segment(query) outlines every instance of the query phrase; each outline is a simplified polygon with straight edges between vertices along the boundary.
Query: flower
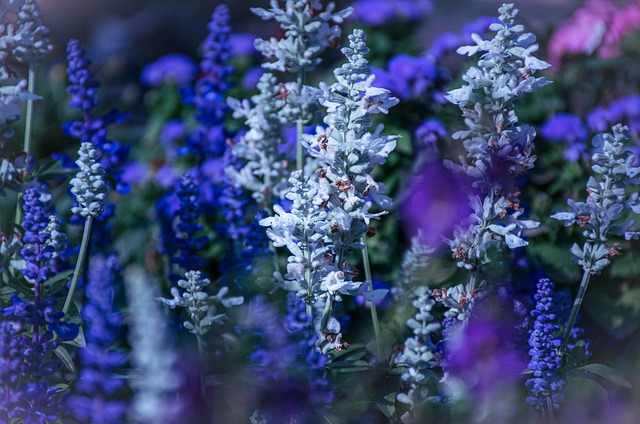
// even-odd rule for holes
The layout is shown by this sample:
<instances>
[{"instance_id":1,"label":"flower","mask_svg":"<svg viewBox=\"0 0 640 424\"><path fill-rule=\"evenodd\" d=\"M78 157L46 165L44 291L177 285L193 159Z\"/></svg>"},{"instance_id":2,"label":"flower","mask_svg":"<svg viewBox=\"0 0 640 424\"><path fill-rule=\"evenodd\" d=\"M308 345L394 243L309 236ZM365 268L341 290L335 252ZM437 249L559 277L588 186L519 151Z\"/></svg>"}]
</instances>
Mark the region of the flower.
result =
<instances>
[{"instance_id":1,"label":"flower","mask_svg":"<svg viewBox=\"0 0 640 424\"><path fill-rule=\"evenodd\" d=\"M570 162L576 162L580 157L582 152L586 150L585 142L588 134L587 129L580 118L575 115L567 113L558 113L544 122L541 127L541 135L548 140L559 142L563 142L568 146L564 153L565 158Z\"/></svg>"},{"instance_id":2,"label":"flower","mask_svg":"<svg viewBox=\"0 0 640 424\"><path fill-rule=\"evenodd\" d=\"M185 87L192 82L196 75L197 71L197 66L193 60L184 54L174 53L170 53L159 58L153 62L146 65L142 70L140 76L140 80L143 85L154 87L158 87L164 84L174 84L180 87Z\"/></svg>"}]
</instances>

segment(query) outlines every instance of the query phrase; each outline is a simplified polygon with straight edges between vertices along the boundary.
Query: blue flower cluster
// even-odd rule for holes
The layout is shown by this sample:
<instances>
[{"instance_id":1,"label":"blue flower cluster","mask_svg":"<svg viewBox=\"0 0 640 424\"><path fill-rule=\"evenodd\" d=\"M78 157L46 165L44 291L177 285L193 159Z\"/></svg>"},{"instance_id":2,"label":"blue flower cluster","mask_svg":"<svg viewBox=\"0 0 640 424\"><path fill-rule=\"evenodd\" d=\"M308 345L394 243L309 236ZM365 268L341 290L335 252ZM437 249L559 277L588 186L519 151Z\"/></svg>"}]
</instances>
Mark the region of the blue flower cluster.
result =
<instances>
[{"instance_id":1,"label":"blue flower cluster","mask_svg":"<svg viewBox=\"0 0 640 424\"><path fill-rule=\"evenodd\" d=\"M92 257L90 262L88 279L85 292L87 300L82 309L81 316L85 324L84 336L87 346L79 350L80 362L81 366L74 393L65 400L66 404L76 418L82 422L97 424L115 424L124 422L128 403L117 395L127 384L119 372L127 363L127 353L113 346L120 342L124 317L115 307L116 286L120 280L119 265L115 254L105 256L100 254Z\"/></svg>"},{"instance_id":2,"label":"blue flower cluster","mask_svg":"<svg viewBox=\"0 0 640 424\"><path fill-rule=\"evenodd\" d=\"M557 309L555 301L554 284L548 279L541 279L537 285L537 292L534 296L536 303L535 308L531 312L531 316L535 319L529 339L529 355L531 359L527 368L532 371L532 378L528 379L526 384L532 395L527 398L527 402L539 411L547 410L547 401L551 403L556 410L563 398L561 391L567 381L558 372L564 363L559 349L562 344L562 338L559 332L560 328L557 324Z\"/></svg>"}]
</instances>

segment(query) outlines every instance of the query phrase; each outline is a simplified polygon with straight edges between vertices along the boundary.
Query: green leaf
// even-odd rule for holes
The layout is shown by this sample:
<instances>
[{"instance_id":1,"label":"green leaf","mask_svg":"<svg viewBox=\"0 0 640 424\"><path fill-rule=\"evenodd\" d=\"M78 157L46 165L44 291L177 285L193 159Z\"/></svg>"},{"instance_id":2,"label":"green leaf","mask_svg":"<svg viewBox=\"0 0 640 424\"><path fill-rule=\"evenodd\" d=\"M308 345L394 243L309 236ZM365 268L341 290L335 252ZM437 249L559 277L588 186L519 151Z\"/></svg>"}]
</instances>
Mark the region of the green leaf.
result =
<instances>
[{"instance_id":1,"label":"green leaf","mask_svg":"<svg viewBox=\"0 0 640 424\"><path fill-rule=\"evenodd\" d=\"M43 283L43 287L44 287L48 295L54 294L64 287L68 282L74 271L73 269L60 272L51 278L47 280Z\"/></svg>"},{"instance_id":2,"label":"green leaf","mask_svg":"<svg viewBox=\"0 0 640 424\"><path fill-rule=\"evenodd\" d=\"M396 409L395 406L396 393L390 393L384 396L384 400L377 402L377 405L380 410L387 418L391 419L395 414Z\"/></svg>"},{"instance_id":3,"label":"green leaf","mask_svg":"<svg viewBox=\"0 0 640 424\"><path fill-rule=\"evenodd\" d=\"M79 326L79 332L78 336L74 339L69 341L63 341L63 343L67 344L74 347L80 348L84 348L86 347L86 343L82 326Z\"/></svg>"},{"instance_id":4,"label":"green leaf","mask_svg":"<svg viewBox=\"0 0 640 424\"><path fill-rule=\"evenodd\" d=\"M54 352L59 359L61 360L65 367L66 368L71 372L75 372L75 366L73 360L68 352L63 346L60 345L54 349Z\"/></svg>"},{"instance_id":5,"label":"green leaf","mask_svg":"<svg viewBox=\"0 0 640 424\"><path fill-rule=\"evenodd\" d=\"M592 363L577 369L584 370L597 375L608 380L625 388L632 389L632 385L631 383L622 372L618 370L603 364L596 363Z\"/></svg>"},{"instance_id":6,"label":"green leaf","mask_svg":"<svg viewBox=\"0 0 640 424\"><path fill-rule=\"evenodd\" d=\"M569 390L570 392L574 392L573 394L569 393L568 396L572 398L576 395L581 398L596 402L598 404L608 404L608 394L605 388L591 379L574 374L568 376Z\"/></svg>"}]
</instances>

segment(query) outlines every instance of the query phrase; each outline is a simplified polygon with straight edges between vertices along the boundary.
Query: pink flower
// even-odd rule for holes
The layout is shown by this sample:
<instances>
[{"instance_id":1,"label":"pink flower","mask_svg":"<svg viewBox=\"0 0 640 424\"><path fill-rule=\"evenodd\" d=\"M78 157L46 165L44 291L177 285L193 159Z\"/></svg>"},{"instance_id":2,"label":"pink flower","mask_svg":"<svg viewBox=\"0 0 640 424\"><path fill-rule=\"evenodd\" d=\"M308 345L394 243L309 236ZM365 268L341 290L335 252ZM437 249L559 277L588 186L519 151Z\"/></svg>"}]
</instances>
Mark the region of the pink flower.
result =
<instances>
[{"instance_id":1,"label":"pink flower","mask_svg":"<svg viewBox=\"0 0 640 424\"><path fill-rule=\"evenodd\" d=\"M620 8L607 0L590 0L581 8L576 11L567 23L556 30L550 41L550 62L558 68L564 55L569 54L579 54L590 55L595 52L602 58L616 57L620 54L618 46L623 37L636 29L640 26L640 4L636 3Z\"/></svg>"}]
</instances>

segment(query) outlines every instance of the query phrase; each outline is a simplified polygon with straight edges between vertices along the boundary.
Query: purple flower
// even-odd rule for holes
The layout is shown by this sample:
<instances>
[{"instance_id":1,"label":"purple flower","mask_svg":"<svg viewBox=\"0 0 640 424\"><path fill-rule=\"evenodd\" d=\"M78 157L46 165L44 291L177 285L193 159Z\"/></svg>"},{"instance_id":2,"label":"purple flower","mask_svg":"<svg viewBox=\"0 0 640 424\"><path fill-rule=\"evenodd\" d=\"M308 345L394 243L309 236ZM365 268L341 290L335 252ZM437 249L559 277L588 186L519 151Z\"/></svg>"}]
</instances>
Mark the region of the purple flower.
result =
<instances>
[{"instance_id":1,"label":"purple flower","mask_svg":"<svg viewBox=\"0 0 640 424\"><path fill-rule=\"evenodd\" d=\"M567 146L564 155L567 160L571 162L575 162L579 159L582 152L586 150L585 141L588 135L587 129L579 117L568 113L559 113L549 119L542 124L541 131L542 136L549 140L560 142L564 142Z\"/></svg>"},{"instance_id":2,"label":"purple flower","mask_svg":"<svg viewBox=\"0 0 640 424\"><path fill-rule=\"evenodd\" d=\"M532 378L527 380L526 385L532 395L527 398L527 402L535 408L542 411L547 408L547 399L550 399L555 409L562 399L562 390L565 383L564 379L557 372L562 366L563 361L558 349L562 343L559 333L560 327L556 324L558 308L555 303L554 285L549 279L541 279L537 285L537 292L534 296L536 303L535 308L531 311L531 315L535 320L529 339L529 355L531 359L527 368L532 371Z\"/></svg>"},{"instance_id":3,"label":"purple flower","mask_svg":"<svg viewBox=\"0 0 640 424\"><path fill-rule=\"evenodd\" d=\"M246 90L255 90L261 78L264 73L264 69L260 66L256 66L251 68L246 72L244 77L242 81L242 87Z\"/></svg>"},{"instance_id":4,"label":"purple flower","mask_svg":"<svg viewBox=\"0 0 640 424\"><path fill-rule=\"evenodd\" d=\"M180 120L174 119L165 123L160 134L159 139L160 142L166 145L170 145L174 143L178 140L182 138L186 135L186 129L184 123Z\"/></svg>"},{"instance_id":5,"label":"purple flower","mask_svg":"<svg viewBox=\"0 0 640 424\"><path fill-rule=\"evenodd\" d=\"M155 174L155 180L157 184L164 188L169 188L173 186L179 178L179 174L174 167L168 164L164 164L158 169Z\"/></svg>"},{"instance_id":6,"label":"purple flower","mask_svg":"<svg viewBox=\"0 0 640 424\"><path fill-rule=\"evenodd\" d=\"M447 131L439 120L435 118L431 118L424 121L415 132L415 137L418 142L418 146L423 147L427 147L434 146L439 139L443 139L447 137Z\"/></svg>"},{"instance_id":7,"label":"purple flower","mask_svg":"<svg viewBox=\"0 0 640 424\"><path fill-rule=\"evenodd\" d=\"M609 112L605 108L601 107L597 107L588 114L586 119L587 125L592 132L597 133L605 132L609 129L611 120L609 117Z\"/></svg>"},{"instance_id":8,"label":"purple flower","mask_svg":"<svg viewBox=\"0 0 640 424\"><path fill-rule=\"evenodd\" d=\"M150 170L147 164L136 161L131 161L123 166L122 171L121 178L124 183L131 186L147 182L150 178Z\"/></svg>"},{"instance_id":9,"label":"purple flower","mask_svg":"<svg viewBox=\"0 0 640 424\"><path fill-rule=\"evenodd\" d=\"M416 97L425 93L428 88L432 85L437 76L437 68L435 64L432 60L425 57L414 57L407 54L399 54L390 59L388 66L388 70L392 84L390 88L393 93L401 98Z\"/></svg>"},{"instance_id":10,"label":"purple flower","mask_svg":"<svg viewBox=\"0 0 640 424\"><path fill-rule=\"evenodd\" d=\"M124 316L115 309L114 301L119 274L119 266L115 255L108 256L96 255L91 258L88 282L86 288L87 301L82 309L82 319L86 323L85 330L86 347L79 351L81 363L79 378L75 386L75 392L66 400L68 408L80 421L98 424L119 423L125 420L126 409L126 401L112 398L114 394L125 387L125 380L116 372L126 364L127 356L125 352L112 347L120 339Z\"/></svg>"},{"instance_id":11,"label":"purple flower","mask_svg":"<svg viewBox=\"0 0 640 424\"><path fill-rule=\"evenodd\" d=\"M357 0L350 5L355 9L352 17L369 26L382 26L394 20L400 20L413 22L421 19L432 11L433 6L431 0Z\"/></svg>"},{"instance_id":12,"label":"purple flower","mask_svg":"<svg viewBox=\"0 0 640 424\"><path fill-rule=\"evenodd\" d=\"M640 95L636 94L620 98L610 104L608 110L609 123L612 124L622 123L627 124L632 131L640 131Z\"/></svg>"},{"instance_id":13,"label":"purple flower","mask_svg":"<svg viewBox=\"0 0 640 424\"><path fill-rule=\"evenodd\" d=\"M453 174L442 166L439 161L430 161L422 166L405 189L406 198L401 206L401 213L403 224L407 232L411 234L421 231L425 241L429 246L437 247L441 245L442 237L450 237L454 227L469 215L468 202L464 188L464 180L457 175Z\"/></svg>"},{"instance_id":14,"label":"purple flower","mask_svg":"<svg viewBox=\"0 0 640 424\"><path fill-rule=\"evenodd\" d=\"M254 46L254 42L256 38L255 34L248 33L244 33L236 32L238 33L231 34L229 38L230 44L230 52L232 56L246 56L253 55L258 53Z\"/></svg>"},{"instance_id":15,"label":"purple flower","mask_svg":"<svg viewBox=\"0 0 640 424\"><path fill-rule=\"evenodd\" d=\"M184 54L172 53L163 56L151 63L146 65L141 71L140 80L143 85L153 87L157 87L167 83L175 84L179 87L184 87L191 83L195 77L197 72L197 64L190 58Z\"/></svg>"}]
</instances>

